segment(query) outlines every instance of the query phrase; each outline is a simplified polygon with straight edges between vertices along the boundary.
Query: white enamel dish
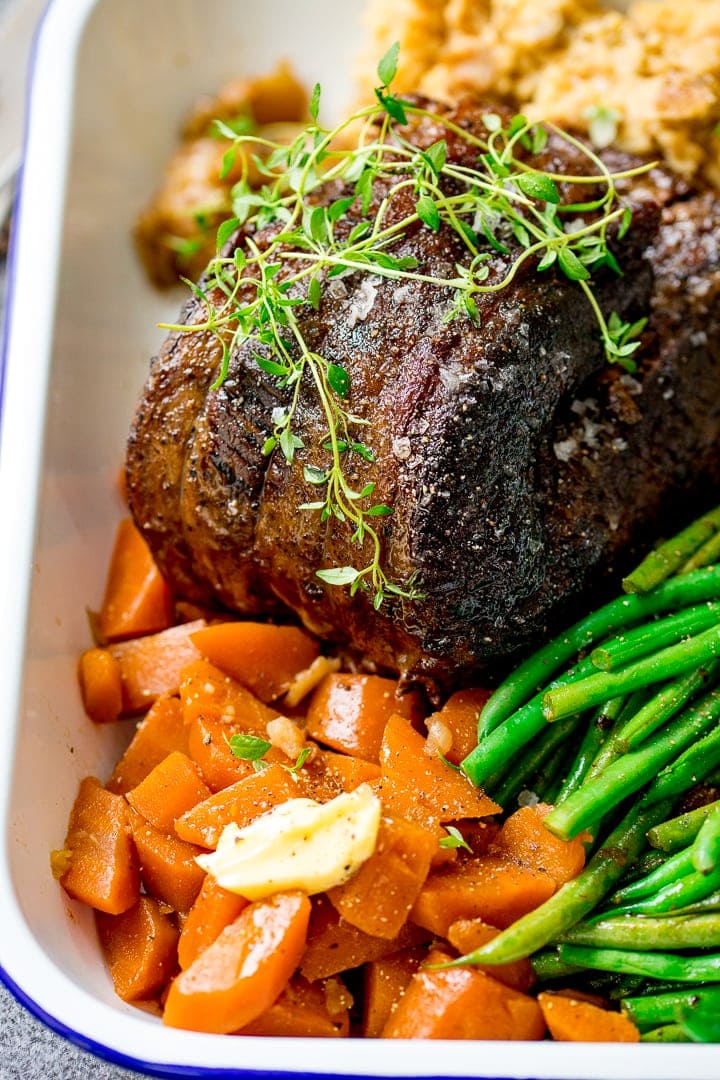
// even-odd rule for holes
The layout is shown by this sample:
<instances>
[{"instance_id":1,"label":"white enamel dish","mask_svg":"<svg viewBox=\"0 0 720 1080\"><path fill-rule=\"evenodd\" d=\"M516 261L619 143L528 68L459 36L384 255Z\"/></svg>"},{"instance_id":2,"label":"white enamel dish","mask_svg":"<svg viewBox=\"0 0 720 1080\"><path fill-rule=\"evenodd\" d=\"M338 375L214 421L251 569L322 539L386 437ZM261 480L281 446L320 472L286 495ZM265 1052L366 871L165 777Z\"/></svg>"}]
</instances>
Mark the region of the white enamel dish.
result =
<instances>
[{"instance_id":1,"label":"white enamel dish","mask_svg":"<svg viewBox=\"0 0 720 1080\"><path fill-rule=\"evenodd\" d=\"M129 421L150 357L162 338L156 322L175 313L180 298L156 295L145 281L129 242L131 222L156 182L183 113L198 95L237 73L265 73L279 57L288 56L308 86L321 79L327 99L339 105L350 97L352 58L358 49L362 0L53 0L36 43L25 166L10 272L0 467L0 595L3 615L0 655L0 805L2 845L0 872L0 960L3 978L20 1000L54 1029L110 1060L162 1076L303 1076L555 1078L559 1080L718 1080L720 1048L682 1045L652 1046L291 1040L219 1037L172 1030L116 998L96 944L91 913L68 901L50 875L48 853L63 842L67 817L80 777L107 774L128 736L128 727L96 729L83 715L75 680L76 656L89 643L85 607L98 603L115 525L122 511L114 486Z\"/></svg>"}]
</instances>

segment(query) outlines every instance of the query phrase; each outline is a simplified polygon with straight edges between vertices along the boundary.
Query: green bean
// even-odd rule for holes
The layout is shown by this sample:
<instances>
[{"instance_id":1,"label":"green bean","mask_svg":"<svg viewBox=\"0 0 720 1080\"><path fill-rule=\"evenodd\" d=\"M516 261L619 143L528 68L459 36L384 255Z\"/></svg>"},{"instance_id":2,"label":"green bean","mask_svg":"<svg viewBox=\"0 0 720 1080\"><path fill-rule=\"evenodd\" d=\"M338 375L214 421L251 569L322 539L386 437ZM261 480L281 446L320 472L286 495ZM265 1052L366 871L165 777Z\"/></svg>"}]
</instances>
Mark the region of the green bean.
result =
<instances>
[{"instance_id":1,"label":"green bean","mask_svg":"<svg viewBox=\"0 0 720 1080\"><path fill-rule=\"evenodd\" d=\"M526 747L547 727L542 708L543 690L528 702L493 729L491 733L481 739L476 747L461 763L461 768L475 785L491 786L497 776L506 775L509 763L519 753L525 753ZM588 657L550 685L559 686L584 677L593 669Z\"/></svg>"},{"instance_id":2,"label":"green bean","mask_svg":"<svg viewBox=\"0 0 720 1080\"><path fill-rule=\"evenodd\" d=\"M634 749L670 719L714 678L720 668L719 664L715 662L681 677L666 686L647 701L627 722L617 733L617 750L622 753Z\"/></svg>"},{"instance_id":3,"label":"green bean","mask_svg":"<svg viewBox=\"0 0 720 1080\"><path fill-rule=\"evenodd\" d=\"M680 1012L678 1021L681 1028L690 1038L693 1042L708 1043L715 1043L720 1042L720 1018L717 1012L717 1003L710 1006L706 1005L694 1008L690 1007Z\"/></svg>"},{"instance_id":4,"label":"green bean","mask_svg":"<svg viewBox=\"0 0 720 1080\"><path fill-rule=\"evenodd\" d=\"M648 840L652 847L671 853L676 851L692 843L705 820L712 811L720 806L720 800L716 800L705 805L661 823L648 831Z\"/></svg>"},{"instance_id":5,"label":"green bean","mask_svg":"<svg viewBox=\"0 0 720 1080\"><path fill-rule=\"evenodd\" d=\"M686 574L699 568L704 567L716 562L720 559L720 532L718 532L708 539L683 565L677 572L680 575Z\"/></svg>"},{"instance_id":6,"label":"green bean","mask_svg":"<svg viewBox=\"0 0 720 1080\"><path fill-rule=\"evenodd\" d=\"M544 803L555 804L558 793L562 787L569 758L577 741L571 736L566 742L560 745L555 751L543 764L541 768L531 781L530 790L537 792Z\"/></svg>"},{"instance_id":7,"label":"green bean","mask_svg":"<svg viewBox=\"0 0 720 1080\"><path fill-rule=\"evenodd\" d=\"M650 978L670 979L682 982L704 982L717 980L720 975L720 954L687 957L672 953L644 952L616 949L599 949L581 946L563 944L558 947L560 960L576 966L616 972L644 975Z\"/></svg>"},{"instance_id":8,"label":"green bean","mask_svg":"<svg viewBox=\"0 0 720 1080\"><path fill-rule=\"evenodd\" d=\"M627 797L649 783L667 763L675 760L682 751L712 725L720 714L720 689L705 696L699 703L683 712L637 750L624 755L612 763L599 775L583 784L570 798L554 809L544 820L545 827L562 839L570 839L618 805Z\"/></svg>"},{"instance_id":9,"label":"green bean","mask_svg":"<svg viewBox=\"0 0 720 1080\"><path fill-rule=\"evenodd\" d=\"M587 773L587 779L591 779L598 775L617 757L622 753L626 752L627 748L620 740L621 733L637 713L641 709L648 703L648 689L644 688L631 694L625 698L625 704L606 740L591 763Z\"/></svg>"},{"instance_id":10,"label":"green bean","mask_svg":"<svg viewBox=\"0 0 720 1080\"><path fill-rule=\"evenodd\" d=\"M639 918L632 914L610 914L606 913L579 923L564 934L562 942L599 948L614 947L636 951L651 950L658 947L668 950L715 947L720 947L720 914L711 914L688 916L676 915Z\"/></svg>"},{"instance_id":11,"label":"green bean","mask_svg":"<svg viewBox=\"0 0 720 1080\"><path fill-rule=\"evenodd\" d=\"M647 1043L676 1043L691 1042L690 1037L678 1023L670 1023L641 1034L641 1041Z\"/></svg>"},{"instance_id":12,"label":"green bean","mask_svg":"<svg viewBox=\"0 0 720 1080\"><path fill-rule=\"evenodd\" d=\"M601 703L606 700L655 683L664 681L704 665L720 655L720 624L711 629L659 651L634 663L617 673L600 672L574 682L548 690L543 698L543 713L548 721L554 721Z\"/></svg>"},{"instance_id":13,"label":"green bean","mask_svg":"<svg viewBox=\"0 0 720 1080\"><path fill-rule=\"evenodd\" d=\"M707 629L720 621L720 604L711 602L674 612L660 620L642 625L597 647L591 654L590 658L594 666L605 671L614 671L643 656Z\"/></svg>"},{"instance_id":14,"label":"green bean","mask_svg":"<svg viewBox=\"0 0 720 1080\"><path fill-rule=\"evenodd\" d=\"M651 895L661 888L692 872L694 867L691 847L687 848L664 861L662 865L644 877L638 879L614 893L612 899L613 903L625 904Z\"/></svg>"},{"instance_id":15,"label":"green bean","mask_svg":"<svg viewBox=\"0 0 720 1080\"><path fill-rule=\"evenodd\" d=\"M577 727L580 717L568 717L557 725L546 725L546 728L529 747L517 766L509 774L499 787L494 789L486 784L484 789L505 809L511 808L519 792L528 786L531 777L565 742L568 737ZM552 730L557 726L557 734ZM533 787L536 792L540 789Z\"/></svg>"},{"instance_id":16,"label":"green bean","mask_svg":"<svg viewBox=\"0 0 720 1080\"><path fill-rule=\"evenodd\" d=\"M573 966L560 962L556 949L544 949L531 956L531 962L537 980L543 982L558 978L566 978L582 970Z\"/></svg>"},{"instance_id":17,"label":"green bean","mask_svg":"<svg viewBox=\"0 0 720 1080\"><path fill-rule=\"evenodd\" d=\"M720 527L720 508L717 508L691 523L688 527L652 551L622 582L624 590L629 593L646 593L680 569L687 561Z\"/></svg>"},{"instance_id":18,"label":"green bean","mask_svg":"<svg viewBox=\"0 0 720 1080\"><path fill-rule=\"evenodd\" d=\"M708 875L694 871L676 881L665 885L652 896L645 897L625 907L627 911L637 914L648 915L674 912L700 901L720 888L720 867Z\"/></svg>"},{"instance_id":19,"label":"green bean","mask_svg":"<svg viewBox=\"0 0 720 1080\"><path fill-rule=\"evenodd\" d=\"M636 858L644 847L646 830L664 818L670 804L657 805L643 812L636 803L628 812L577 877L563 885L549 900L533 911L519 919L490 942L455 963L486 964L499 964L529 956L560 937L598 904L622 875L627 864Z\"/></svg>"},{"instance_id":20,"label":"green bean","mask_svg":"<svg viewBox=\"0 0 720 1080\"><path fill-rule=\"evenodd\" d=\"M599 708L592 721L588 726L561 790L556 801L559 804L567 799L583 782L589 769L603 745L608 738L615 722L621 715L626 698L620 697L607 702Z\"/></svg>"},{"instance_id":21,"label":"green bean","mask_svg":"<svg viewBox=\"0 0 720 1080\"><path fill-rule=\"evenodd\" d=\"M678 796L702 780L714 768L720 763L720 727L717 728L691 745L674 761L661 772L645 794L644 799L649 804L659 799Z\"/></svg>"},{"instance_id":22,"label":"green bean","mask_svg":"<svg viewBox=\"0 0 720 1080\"><path fill-rule=\"evenodd\" d=\"M495 691L482 710L479 721L478 738L483 739L544 687L563 666L572 660L575 655L610 634L654 615L720 597L720 565L698 570L681 578L669 580L646 596L620 596L579 621L535 653L515 669Z\"/></svg>"},{"instance_id":23,"label":"green bean","mask_svg":"<svg viewBox=\"0 0 720 1080\"><path fill-rule=\"evenodd\" d=\"M624 1000L621 1006L623 1013L639 1027L654 1027L675 1021L680 1011L706 1006L720 1010L720 985L711 985L700 988L683 988L672 992L629 997Z\"/></svg>"},{"instance_id":24,"label":"green bean","mask_svg":"<svg viewBox=\"0 0 720 1080\"><path fill-rule=\"evenodd\" d=\"M716 807L706 818L691 848L692 859L695 869L704 874L710 874L720 866L720 808Z\"/></svg>"},{"instance_id":25,"label":"green bean","mask_svg":"<svg viewBox=\"0 0 720 1080\"><path fill-rule=\"evenodd\" d=\"M716 890L702 899L678 909L672 916L675 917L704 914L711 914L720 912L720 890Z\"/></svg>"}]
</instances>

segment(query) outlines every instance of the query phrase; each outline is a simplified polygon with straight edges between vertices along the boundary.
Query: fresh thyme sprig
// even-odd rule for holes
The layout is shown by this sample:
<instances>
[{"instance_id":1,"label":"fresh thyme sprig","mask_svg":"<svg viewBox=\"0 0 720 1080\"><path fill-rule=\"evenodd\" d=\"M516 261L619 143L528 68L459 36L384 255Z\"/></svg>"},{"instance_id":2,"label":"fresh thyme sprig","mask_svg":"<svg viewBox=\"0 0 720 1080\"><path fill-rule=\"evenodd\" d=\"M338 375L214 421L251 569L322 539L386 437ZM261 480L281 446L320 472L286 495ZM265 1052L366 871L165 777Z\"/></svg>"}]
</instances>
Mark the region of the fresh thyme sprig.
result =
<instances>
[{"instance_id":1,"label":"fresh thyme sprig","mask_svg":"<svg viewBox=\"0 0 720 1080\"><path fill-rule=\"evenodd\" d=\"M213 389L225 382L232 352L248 342L259 367L289 393L287 403L272 412L272 431L262 449L267 456L279 450L288 466L305 447L294 421L301 392L314 391L326 426L323 465L304 464L304 480L318 495L300 506L348 529L362 565L321 568L316 573L326 584L370 591L377 610L388 595L411 601L422 595L414 580L395 583L385 573L383 539L376 521L392 513L392 507L376 501L373 481L354 488L347 474L353 463L375 461L372 447L361 433L368 421L350 411L351 375L342 364L313 350L305 339L298 313L306 305L319 310L327 281L349 273L371 273L382 278L422 283L446 290L450 297L446 320L464 317L479 323L477 295L504 290L527 261L541 274L553 266L580 287L593 309L607 360L631 371L645 319L629 325L614 313L606 320L594 292L591 273L603 267L621 273L607 237L613 224L620 239L630 226L631 212L619 200L616 182L645 171L650 165L612 174L591 148L558 129L516 116L506 125L498 114L486 113L482 138L421 105L400 98L391 92L399 51L395 45L379 63L376 103L356 112L331 130L319 124L320 86L315 86L310 105L311 124L288 146L215 122L219 133L231 141L223 162L224 175L233 168L239 147L254 149L253 162L267 182L258 192L243 177L232 190L233 216L217 230L217 251L200 286L187 282L205 306L205 321L166 327L181 332L209 331L221 341L222 361ZM467 256L447 278L426 271L414 256L398 256L393 250L412 228L449 229L461 240ZM449 160L446 138L422 150L407 137L406 125L412 119L432 121L473 148L477 159L471 165ZM543 151L551 131L586 157L591 174L563 175L532 166L532 159ZM563 203L559 186L600 185L601 195L583 202ZM412 209L398 221L387 213L401 192L412 195ZM341 181L347 193L329 202L322 197L331 181ZM360 125L360 135L352 149L337 148L345 135ZM495 253L512 259L502 277L491 266ZM226 244L242 228L244 242L228 255ZM260 241L258 231L272 226Z\"/></svg>"}]
</instances>

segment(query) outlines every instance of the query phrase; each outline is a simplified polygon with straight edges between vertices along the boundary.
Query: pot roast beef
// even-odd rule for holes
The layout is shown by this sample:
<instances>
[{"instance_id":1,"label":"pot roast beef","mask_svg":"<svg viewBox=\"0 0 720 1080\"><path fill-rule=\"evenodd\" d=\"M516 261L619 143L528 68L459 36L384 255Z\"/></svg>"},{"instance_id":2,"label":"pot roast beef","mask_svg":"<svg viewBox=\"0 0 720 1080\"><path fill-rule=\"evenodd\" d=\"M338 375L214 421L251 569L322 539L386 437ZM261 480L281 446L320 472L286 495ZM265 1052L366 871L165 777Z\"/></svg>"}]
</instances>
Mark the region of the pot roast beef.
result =
<instances>
[{"instance_id":1,"label":"pot roast beef","mask_svg":"<svg viewBox=\"0 0 720 1080\"><path fill-rule=\"evenodd\" d=\"M171 333L153 364L130 434L127 471L131 509L169 580L183 596L250 614L290 609L319 635L349 644L378 666L421 680L462 681L485 666L528 646L575 612L579 601L602 597L607 577L626 567L654 529L679 526L682 513L711 502L720 483L720 204L712 193L693 192L658 168L626 185L622 195L633 208L633 227L612 245L624 274L605 269L592 276L602 310L631 321L649 315L635 376L605 362L594 314L578 286L553 268L540 274L527 263L508 288L477 298L479 319L446 319L451 293L433 286L350 273L324 289L319 312L307 305L295 309L309 347L346 367L351 381L349 409L370 422L361 435L375 450L375 465L357 461L357 483L376 482L373 499L393 506L393 515L378 519L388 577L401 583L414 573L424 598L410 602L390 597L375 612L370 593L325 585L316 576L317 568L365 564L347 529L298 507L318 494L303 478L303 463L323 464L318 450L326 431L312 387L303 387L296 426L307 448L289 467L278 452L265 458L260 451L272 429L271 412L288 394L258 368L250 345L234 350L226 383L213 391L222 349L208 332ZM394 255L415 255L424 271L447 276L467 255L454 232L417 225L394 246ZM544 152L546 167L576 173L585 159L553 138ZM482 107L465 105L452 116L460 125L479 127ZM204 321L204 303L193 296L180 317L187 324ZM428 144L446 133L427 123L415 132L416 142ZM468 156L467 144L449 136L449 158ZM494 273L515 259L493 252ZM613 169L634 163L617 153L607 160ZM245 242L241 231L228 248Z\"/></svg>"}]
</instances>

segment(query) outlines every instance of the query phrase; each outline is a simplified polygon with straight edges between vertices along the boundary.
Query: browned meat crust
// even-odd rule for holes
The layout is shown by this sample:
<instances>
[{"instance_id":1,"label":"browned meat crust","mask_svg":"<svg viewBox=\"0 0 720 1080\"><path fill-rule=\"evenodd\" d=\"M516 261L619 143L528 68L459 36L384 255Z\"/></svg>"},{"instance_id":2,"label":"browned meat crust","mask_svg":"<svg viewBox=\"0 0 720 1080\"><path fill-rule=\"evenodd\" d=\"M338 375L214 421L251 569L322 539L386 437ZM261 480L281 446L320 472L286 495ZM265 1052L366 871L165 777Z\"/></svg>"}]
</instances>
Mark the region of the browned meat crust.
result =
<instances>
[{"instance_id":1,"label":"browned meat crust","mask_svg":"<svg viewBox=\"0 0 720 1080\"><path fill-rule=\"evenodd\" d=\"M296 508L313 496L298 461L292 468L259 452L270 429L270 410L285 399L244 348L232 355L229 378L219 391L208 391L219 364L219 348L206 334L171 335L155 361L134 421L128 449L128 485L132 509L168 577L189 597L220 602L242 612L268 611L280 599L318 633L351 643L376 664L415 677L457 681L538 639L631 555L639 540L695 498L710 500L720 481L720 201L710 194L692 194L658 170L631 191L635 222L618 250L625 275L597 274L595 287L603 309L631 319L650 313L641 370L635 379L605 365L592 312L575 285L551 271L540 276L527 267L505 291L479 298L480 326L463 319L444 322L450 295L430 286L346 276L335 290L325 289L320 312L298 308L309 346L346 366L351 375L351 411L369 419L377 462L362 475L395 510L383 523L387 567L396 581L418 570L426 598L412 603L388 600L376 614L369 596L323 586L314 573L321 566L357 564L358 554L345 533ZM457 237L420 228L410 231L393 251L416 256L428 270L446 275L463 256ZM310 391L302 395L300 421L308 448L318 443L325 429ZM192 300L182 314L187 323L202 320L202 303ZM546 153L571 170L579 165L556 145ZM458 115L462 123L478 123L481 111L465 106ZM374 303L364 319L357 312L370 295ZM424 129L417 138L431 142L439 132ZM450 155L467 153L451 141Z\"/></svg>"}]
</instances>

